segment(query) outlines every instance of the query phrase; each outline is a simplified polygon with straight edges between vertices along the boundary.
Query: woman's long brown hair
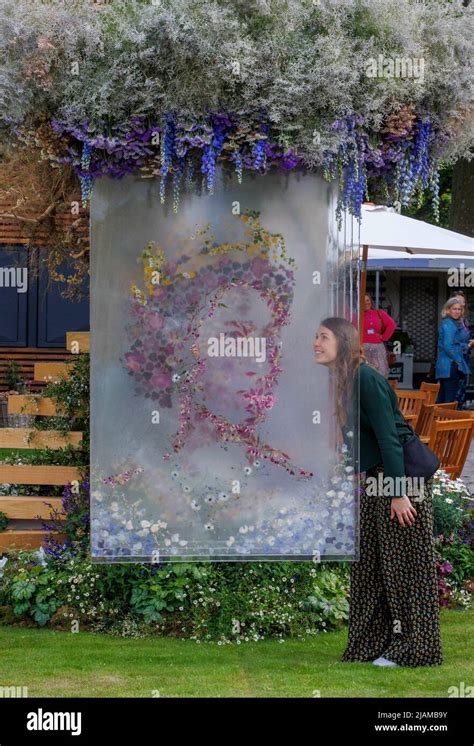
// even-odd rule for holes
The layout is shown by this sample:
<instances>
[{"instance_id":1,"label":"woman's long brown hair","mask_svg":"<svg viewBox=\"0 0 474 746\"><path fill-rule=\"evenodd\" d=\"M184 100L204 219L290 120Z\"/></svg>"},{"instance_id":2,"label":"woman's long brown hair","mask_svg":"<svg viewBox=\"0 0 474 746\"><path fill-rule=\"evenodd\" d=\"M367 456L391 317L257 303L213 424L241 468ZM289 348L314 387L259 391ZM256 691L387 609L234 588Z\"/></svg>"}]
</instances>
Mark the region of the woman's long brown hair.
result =
<instances>
[{"instance_id":1,"label":"woman's long brown hair","mask_svg":"<svg viewBox=\"0 0 474 746\"><path fill-rule=\"evenodd\" d=\"M328 329L335 335L337 342L337 353L334 370L335 376L335 391L336 415L339 426L343 428L347 421L348 411L352 405L351 401L355 375L361 361L365 362L365 358L359 337L359 332L350 321L339 317L330 317L323 320L320 325Z\"/></svg>"}]
</instances>

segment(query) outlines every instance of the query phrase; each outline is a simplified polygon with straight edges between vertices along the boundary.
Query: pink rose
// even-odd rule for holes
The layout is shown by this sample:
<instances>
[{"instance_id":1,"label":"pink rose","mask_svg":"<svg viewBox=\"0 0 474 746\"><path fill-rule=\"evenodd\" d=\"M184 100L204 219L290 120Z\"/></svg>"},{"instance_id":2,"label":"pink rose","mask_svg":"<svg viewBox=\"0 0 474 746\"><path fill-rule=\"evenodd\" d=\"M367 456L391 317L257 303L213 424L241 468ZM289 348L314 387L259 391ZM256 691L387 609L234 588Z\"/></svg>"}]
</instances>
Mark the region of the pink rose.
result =
<instances>
[{"instance_id":1,"label":"pink rose","mask_svg":"<svg viewBox=\"0 0 474 746\"><path fill-rule=\"evenodd\" d=\"M150 380L151 385L155 388L164 389L170 387L172 384L172 378L171 374L167 371L163 369L159 369L158 371L154 373Z\"/></svg>"},{"instance_id":2,"label":"pink rose","mask_svg":"<svg viewBox=\"0 0 474 746\"><path fill-rule=\"evenodd\" d=\"M165 323L164 318L157 312L150 312L147 317L149 328L155 331L159 330L163 328Z\"/></svg>"},{"instance_id":3,"label":"pink rose","mask_svg":"<svg viewBox=\"0 0 474 746\"><path fill-rule=\"evenodd\" d=\"M258 257L254 258L251 263L251 268L253 273L257 278L261 278L268 270L268 262Z\"/></svg>"},{"instance_id":4,"label":"pink rose","mask_svg":"<svg viewBox=\"0 0 474 746\"><path fill-rule=\"evenodd\" d=\"M143 354L139 352L135 351L133 352L125 353L125 361L126 367L130 370L134 372L139 372L145 361L145 358Z\"/></svg>"}]
</instances>

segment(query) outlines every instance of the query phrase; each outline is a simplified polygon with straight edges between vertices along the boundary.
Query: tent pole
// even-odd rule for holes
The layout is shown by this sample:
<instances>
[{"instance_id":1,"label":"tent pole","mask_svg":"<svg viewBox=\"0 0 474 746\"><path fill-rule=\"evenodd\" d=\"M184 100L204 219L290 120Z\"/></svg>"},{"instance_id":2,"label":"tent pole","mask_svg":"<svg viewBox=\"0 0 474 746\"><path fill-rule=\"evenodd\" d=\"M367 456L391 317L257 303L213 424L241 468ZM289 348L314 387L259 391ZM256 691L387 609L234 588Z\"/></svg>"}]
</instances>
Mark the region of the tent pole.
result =
<instances>
[{"instance_id":1,"label":"tent pole","mask_svg":"<svg viewBox=\"0 0 474 746\"><path fill-rule=\"evenodd\" d=\"M368 250L368 245L364 244L363 247L360 281L359 315L360 333L360 343L362 343L364 332L364 322L365 300L367 272Z\"/></svg>"}]
</instances>

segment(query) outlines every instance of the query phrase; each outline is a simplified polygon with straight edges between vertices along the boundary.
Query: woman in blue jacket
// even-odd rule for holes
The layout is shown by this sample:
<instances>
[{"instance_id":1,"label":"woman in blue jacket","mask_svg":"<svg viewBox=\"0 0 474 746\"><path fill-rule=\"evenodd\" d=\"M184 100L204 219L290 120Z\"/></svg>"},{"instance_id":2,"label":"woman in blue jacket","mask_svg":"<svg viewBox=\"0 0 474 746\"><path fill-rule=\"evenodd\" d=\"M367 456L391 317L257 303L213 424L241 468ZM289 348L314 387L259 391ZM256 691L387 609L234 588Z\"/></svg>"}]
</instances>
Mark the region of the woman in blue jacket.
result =
<instances>
[{"instance_id":1,"label":"woman in blue jacket","mask_svg":"<svg viewBox=\"0 0 474 746\"><path fill-rule=\"evenodd\" d=\"M450 299L456 297L460 301L462 312L460 319L460 321L466 331L470 334L469 329L469 316L470 314L466 296L463 291L456 291L451 294ZM469 376L463 376L460 381L458 390L456 395L456 399L458 402L458 409L463 409L465 404L467 388L469 380ZM470 344L465 355L466 362L469 367L470 363L471 346Z\"/></svg>"},{"instance_id":2,"label":"woman in blue jacket","mask_svg":"<svg viewBox=\"0 0 474 746\"><path fill-rule=\"evenodd\" d=\"M460 388L460 381L463 376L469 375L470 371L466 356L470 346L474 345L474 340L470 340L470 333L461 322L462 307L458 297L448 299L442 310L442 321L439 327L438 338L438 352L435 371L435 375L440 384L440 388L438 396L437 403L443 403L455 401L459 401L456 397Z\"/></svg>"}]
</instances>

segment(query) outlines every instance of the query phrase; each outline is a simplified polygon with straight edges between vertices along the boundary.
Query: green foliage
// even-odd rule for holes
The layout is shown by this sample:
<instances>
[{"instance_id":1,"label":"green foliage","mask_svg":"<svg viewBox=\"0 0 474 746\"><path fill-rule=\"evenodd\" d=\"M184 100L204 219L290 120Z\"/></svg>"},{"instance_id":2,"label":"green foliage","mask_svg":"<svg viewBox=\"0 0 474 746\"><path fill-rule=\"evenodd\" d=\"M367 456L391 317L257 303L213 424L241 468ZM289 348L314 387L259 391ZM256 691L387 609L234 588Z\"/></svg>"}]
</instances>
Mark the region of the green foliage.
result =
<instances>
[{"instance_id":1,"label":"green foliage","mask_svg":"<svg viewBox=\"0 0 474 746\"><path fill-rule=\"evenodd\" d=\"M76 450L86 461L89 447L90 429L90 403L89 399L90 387L89 381L90 377L90 357L88 353L79 353L69 365L69 377L49 384L44 389L43 396L53 399L57 407L58 415L37 420L34 427L41 430L50 429L58 430L64 433L72 431L81 431L83 435L81 447Z\"/></svg>"},{"instance_id":2,"label":"green foliage","mask_svg":"<svg viewBox=\"0 0 474 746\"><path fill-rule=\"evenodd\" d=\"M8 361L6 376L6 384L8 390L17 390L22 378L21 373L21 368L15 360Z\"/></svg>"},{"instance_id":3,"label":"green foliage","mask_svg":"<svg viewBox=\"0 0 474 746\"><path fill-rule=\"evenodd\" d=\"M411 206L402 210L403 214L429 223L436 224L448 229L450 228L450 215L452 192L453 164L442 165L440 171L440 190L439 221L437 221L433 211L431 195L428 190L424 191L419 197L418 201Z\"/></svg>"},{"instance_id":4,"label":"green foliage","mask_svg":"<svg viewBox=\"0 0 474 746\"><path fill-rule=\"evenodd\" d=\"M225 643L255 641L269 637L301 637L340 627L346 622L348 613L347 589L348 583L348 563L199 563L180 563L164 566L130 564L92 565L88 559L71 558L60 561L29 552L20 552L16 557L12 555L4 568L0 588L0 604L13 610L18 617L31 618L39 625L45 625L52 617L66 626L73 620L78 620L81 626L122 635L167 634L205 640L218 640Z\"/></svg>"},{"instance_id":5,"label":"green foliage","mask_svg":"<svg viewBox=\"0 0 474 746\"><path fill-rule=\"evenodd\" d=\"M453 540L446 539L437 541L437 548L441 556L443 562L448 562L453 567L449 575L449 581L455 580L459 587L463 587L466 582L474 578L474 554L468 545L453 537Z\"/></svg>"},{"instance_id":6,"label":"green foliage","mask_svg":"<svg viewBox=\"0 0 474 746\"><path fill-rule=\"evenodd\" d=\"M5 529L8 524L9 520L5 513L4 513L0 511L0 531L6 530Z\"/></svg>"},{"instance_id":7,"label":"green foliage","mask_svg":"<svg viewBox=\"0 0 474 746\"><path fill-rule=\"evenodd\" d=\"M14 613L20 616L28 614L41 626L45 625L59 605L55 587L51 585L50 578L41 565L35 565L27 570L24 568L20 568L17 576L12 579L10 586L10 592Z\"/></svg>"},{"instance_id":8,"label":"green foliage","mask_svg":"<svg viewBox=\"0 0 474 746\"><path fill-rule=\"evenodd\" d=\"M84 450L69 445L61 449L42 449L20 450L12 453L3 457L2 464L21 465L29 464L34 465L51 465L74 466L86 466L87 462L87 454Z\"/></svg>"},{"instance_id":9,"label":"green foliage","mask_svg":"<svg viewBox=\"0 0 474 746\"><path fill-rule=\"evenodd\" d=\"M433 496L433 513L434 535L437 536L443 535L448 536L459 531L468 512L471 501L471 495L461 480L450 480L444 473L438 472L434 478L433 488L432 492Z\"/></svg>"},{"instance_id":10,"label":"green foliage","mask_svg":"<svg viewBox=\"0 0 474 746\"><path fill-rule=\"evenodd\" d=\"M89 464L90 419L89 412L89 354L82 353L76 356L70 366L70 374L68 378L46 385L43 395L53 399L60 413L59 416L39 418L34 422L34 427L39 430L55 429L65 434L71 431L79 431L84 433L80 447L67 446L61 449L31 449L13 450L3 455L1 462L5 464L18 465L51 465L79 467L85 477ZM33 485L0 485L0 494L37 495L47 494L53 496L62 495L62 487Z\"/></svg>"}]
</instances>

